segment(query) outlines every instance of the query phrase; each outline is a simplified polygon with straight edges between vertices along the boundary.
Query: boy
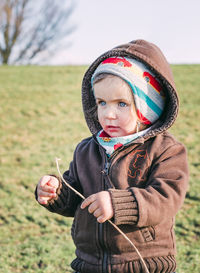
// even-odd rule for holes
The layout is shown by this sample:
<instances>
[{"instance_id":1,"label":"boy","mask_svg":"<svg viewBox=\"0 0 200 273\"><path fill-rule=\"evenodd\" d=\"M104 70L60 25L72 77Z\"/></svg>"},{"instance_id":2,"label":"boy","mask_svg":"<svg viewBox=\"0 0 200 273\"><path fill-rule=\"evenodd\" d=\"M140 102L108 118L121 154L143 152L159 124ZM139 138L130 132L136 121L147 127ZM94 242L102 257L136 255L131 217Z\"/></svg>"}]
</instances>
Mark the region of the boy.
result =
<instances>
[{"instance_id":1,"label":"boy","mask_svg":"<svg viewBox=\"0 0 200 273\"><path fill-rule=\"evenodd\" d=\"M72 237L76 246L76 258L71 265L76 272L89 272L134 273L145 272L137 254L131 246L106 220L111 219L126 234L139 250L150 272L174 273L176 267L175 254L175 239L173 230L175 215L183 203L187 188L188 180L188 168L185 147L165 131L172 125L176 118L178 110L178 99L170 67L162 53L157 46L142 40L137 40L113 49L100 56L89 68L84 77L82 88L82 98L83 108L87 124L93 136L84 140L77 146L69 170L64 173L64 177L74 188L82 193L86 198L82 203L80 198L62 183L60 179L53 176L43 176L37 186L36 195L37 201L51 211L66 216L73 216Z\"/></svg>"}]
</instances>

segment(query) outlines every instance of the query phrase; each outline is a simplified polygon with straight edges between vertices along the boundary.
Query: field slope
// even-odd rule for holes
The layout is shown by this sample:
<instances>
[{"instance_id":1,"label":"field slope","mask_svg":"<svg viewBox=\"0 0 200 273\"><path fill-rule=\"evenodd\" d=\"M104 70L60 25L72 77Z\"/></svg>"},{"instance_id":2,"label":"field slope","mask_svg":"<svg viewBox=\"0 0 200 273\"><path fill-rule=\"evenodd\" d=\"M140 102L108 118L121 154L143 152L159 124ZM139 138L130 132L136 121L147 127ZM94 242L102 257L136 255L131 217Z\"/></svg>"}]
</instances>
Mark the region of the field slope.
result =
<instances>
[{"instance_id":1,"label":"field slope","mask_svg":"<svg viewBox=\"0 0 200 273\"><path fill-rule=\"evenodd\" d=\"M87 68L82 66L56 67L39 67L31 66L23 67L1 66L0 71L0 194L0 272L6 273L13 272L43 273L64 272L71 272L70 263L74 256L74 247L70 234L71 219L52 214L39 206L34 199L34 188L41 175L48 173L56 173L55 156L62 159L60 167L62 171L66 169L72 157L73 151L77 143L83 138L89 135L82 112L80 91L82 77ZM177 65L172 67L177 87L180 97L180 110L178 119L171 131L177 138L185 144L188 150L188 157L190 168L190 186L184 206L178 214L176 221L176 228L178 255L178 273L200 273L199 261L200 253L200 132L199 112L200 98L200 65Z\"/></svg>"}]
</instances>

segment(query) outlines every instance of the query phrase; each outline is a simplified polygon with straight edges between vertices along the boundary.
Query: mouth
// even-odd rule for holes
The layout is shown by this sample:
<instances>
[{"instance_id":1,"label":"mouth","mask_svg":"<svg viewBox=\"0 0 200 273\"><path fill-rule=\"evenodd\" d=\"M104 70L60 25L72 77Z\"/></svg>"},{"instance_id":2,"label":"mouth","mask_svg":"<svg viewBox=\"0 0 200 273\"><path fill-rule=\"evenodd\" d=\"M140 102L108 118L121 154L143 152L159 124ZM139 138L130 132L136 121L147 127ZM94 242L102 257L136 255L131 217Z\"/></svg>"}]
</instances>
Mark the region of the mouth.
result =
<instances>
[{"instance_id":1,"label":"mouth","mask_svg":"<svg viewBox=\"0 0 200 273\"><path fill-rule=\"evenodd\" d=\"M108 125L110 126L106 126L106 130L108 130L110 132L114 132L119 131L117 130L121 127L116 126Z\"/></svg>"},{"instance_id":2,"label":"mouth","mask_svg":"<svg viewBox=\"0 0 200 273\"><path fill-rule=\"evenodd\" d=\"M108 129L118 129L120 127L116 126L107 126Z\"/></svg>"}]
</instances>

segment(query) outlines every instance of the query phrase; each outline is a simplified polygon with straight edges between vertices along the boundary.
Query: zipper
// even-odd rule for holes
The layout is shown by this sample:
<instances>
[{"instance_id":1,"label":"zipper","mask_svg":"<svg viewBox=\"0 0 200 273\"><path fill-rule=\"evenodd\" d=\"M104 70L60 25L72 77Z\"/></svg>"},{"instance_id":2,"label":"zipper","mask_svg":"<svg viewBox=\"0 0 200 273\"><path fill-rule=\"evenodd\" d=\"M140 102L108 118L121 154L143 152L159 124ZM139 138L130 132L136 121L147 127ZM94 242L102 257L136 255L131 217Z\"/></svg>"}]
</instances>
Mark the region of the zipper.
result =
<instances>
[{"instance_id":1,"label":"zipper","mask_svg":"<svg viewBox=\"0 0 200 273\"><path fill-rule=\"evenodd\" d=\"M98 229L99 237L99 243L102 249L103 254L102 261L102 273L106 273L108 272L107 269L108 254L107 251L104 241L104 227L105 223L101 223L100 225L99 223L99 231Z\"/></svg>"},{"instance_id":2,"label":"zipper","mask_svg":"<svg viewBox=\"0 0 200 273\"><path fill-rule=\"evenodd\" d=\"M98 241L102 251L103 256L102 259L102 273L107 273L108 271L108 255L106 246L104 240L104 228L106 224L107 223L98 223ZM106 186L105 185L105 180L104 176L107 175L108 175L110 166L110 164L112 163L108 162L107 156L105 152L105 150L98 142L95 135L93 135L93 138L96 143L100 148L101 154L104 159L105 157L104 169L100 172L102 172L102 181L103 189L101 190L105 190Z\"/></svg>"},{"instance_id":3,"label":"zipper","mask_svg":"<svg viewBox=\"0 0 200 273\"><path fill-rule=\"evenodd\" d=\"M104 168L102 172L103 174L107 176L108 175L111 163L108 161L106 161L105 164Z\"/></svg>"},{"instance_id":4,"label":"zipper","mask_svg":"<svg viewBox=\"0 0 200 273\"><path fill-rule=\"evenodd\" d=\"M102 259L102 273L107 273L108 271L108 255L107 248L105 244L104 238L105 232L105 227L106 223L101 223L103 224L99 224L98 234L99 236L99 243L101 247L103 256ZM103 190L107 189L106 188L105 180L104 176L108 176L109 171L111 163L110 163L105 154L105 159L104 168L102 172L103 176L102 177Z\"/></svg>"},{"instance_id":5,"label":"zipper","mask_svg":"<svg viewBox=\"0 0 200 273\"><path fill-rule=\"evenodd\" d=\"M105 244L104 238L105 230L105 225L108 223L104 223L100 224L99 222L98 226L98 230L99 244L102 250L103 257L102 258L102 273L107 273L108 271L108 253L107 248ZM102 148L96 139L97 138L94 138L96 143L101 147L102 153L102 155L105 159L104 168L102 171L102 178L103 190L107 189L106 188L105 180L104 176L107 176L109 181L110 181L109 173L112 162L114 159L126 146L120 148L115 151L114 152L108 159L104 149ZM110 182L110 183L112 187L112 183Z\"/></svg>"},{"instance_id":6,"label":"zipper","mask_svg":"<svg viewBox=\"0 0 200 273\"><path fill-rule=\"evenodd\" d=\"M104 238L105 232L105 225L108 223L101 223L103 224L99 224L98 234L99 236L99 243L102 249L103 254L102 269L102 273L107 273L108 271L108 253L107 248L105 244ZM109 181L110 181L109 177L109 173L111 165L113 158L119 153L114 153L116 154L108 159L104 152L105 163L104 164L104 168L102 171L103 177L102 175L103 183L102 182L104 191L106 189L106 185L104 176L107 176ZM109 186L112 186L112 183L110 182L111 185Z\"/></svg>"}]
</instances>

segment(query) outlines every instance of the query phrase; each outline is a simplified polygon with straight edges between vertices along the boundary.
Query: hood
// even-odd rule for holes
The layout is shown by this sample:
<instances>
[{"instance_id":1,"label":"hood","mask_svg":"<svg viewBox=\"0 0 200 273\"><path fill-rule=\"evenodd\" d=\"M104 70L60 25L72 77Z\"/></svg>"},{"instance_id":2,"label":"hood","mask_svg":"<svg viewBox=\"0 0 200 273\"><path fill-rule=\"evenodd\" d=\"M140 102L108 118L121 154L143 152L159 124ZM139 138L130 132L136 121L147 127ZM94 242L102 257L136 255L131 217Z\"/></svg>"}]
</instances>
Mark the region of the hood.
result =
<instances>
[{"instance_id":1,"label":"hood","mask_svg":"<svg viewBox=\"0 0 200 273\"><path fill-rule=\"evenodd\" d=\"M135 40L125 44L118 46L103 54L94 61L90 66L86 72L83 79L82 86L82 101L83 109L86 121L89 128L92 134L96 134L102 128L98 121L97 117L95 116L94 112L96 112L96 105L92 90L91 83L91 78L98 65L104 60L110 57L117 56L129 57L138 60L143 63L153 72L154 72L164 87L164 91L166 96L166 104L163 113L159 119L153 124L148 132L144 137L146 139L154 136L166 130L171 127L175 120L177 116L179 105L179 103L172 73L170 66L165 57L159 48L155 45L146 41L142 40Z\"/></svg>"}]
</instances>

